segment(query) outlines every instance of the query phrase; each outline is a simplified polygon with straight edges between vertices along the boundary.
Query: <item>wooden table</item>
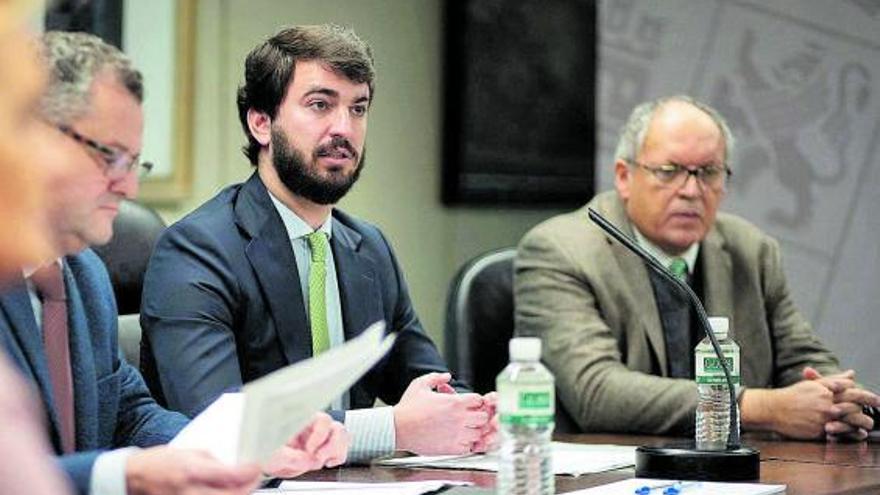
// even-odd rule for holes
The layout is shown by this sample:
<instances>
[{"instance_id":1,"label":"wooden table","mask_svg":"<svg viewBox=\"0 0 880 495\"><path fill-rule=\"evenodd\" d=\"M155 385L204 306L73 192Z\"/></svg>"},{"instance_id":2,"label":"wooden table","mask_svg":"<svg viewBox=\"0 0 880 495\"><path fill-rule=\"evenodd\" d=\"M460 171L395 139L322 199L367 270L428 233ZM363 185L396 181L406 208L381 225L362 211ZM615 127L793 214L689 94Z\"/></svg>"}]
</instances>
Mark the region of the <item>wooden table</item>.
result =
<instances>
[{"instance_id":1,"label":"wooden table","mask_svg":"<svg viewBox=\"0 0 880 495\"><path fill-rule=\"evenodd\" d=\"M768 436L745 436L744 443L761 451L761 483L786 484L788 495L861 494L880 494L880 441L856 443L837 443L805 442L778 440ZM480 487L492 488L495 483L495 473L450 470L386 468L385 467L347 467L321 471L304 476L303 479L326 481L371 481L378 482L435 480L442 479L469 481ZM556 480L557 494L600 485L633 477L635 472L631 468L578 477L558 476ZM555 437L559 441L596 444L642 445L662 445L672 439L662 437L596 434L563 435Z\"/></svg>"}]
</instances>

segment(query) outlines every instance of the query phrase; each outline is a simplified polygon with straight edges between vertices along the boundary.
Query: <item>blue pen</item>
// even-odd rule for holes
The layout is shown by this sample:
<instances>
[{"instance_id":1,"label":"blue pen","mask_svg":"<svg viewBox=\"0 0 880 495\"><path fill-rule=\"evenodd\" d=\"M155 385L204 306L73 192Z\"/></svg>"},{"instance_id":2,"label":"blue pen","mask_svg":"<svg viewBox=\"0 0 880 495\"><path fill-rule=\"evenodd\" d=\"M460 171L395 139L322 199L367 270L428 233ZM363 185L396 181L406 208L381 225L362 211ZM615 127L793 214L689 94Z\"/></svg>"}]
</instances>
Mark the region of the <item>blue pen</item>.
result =
<instances>
[{"instance_id":1,"label":"blue pen","mask_svg":"<svg viewBox=\"0 0 880 495\"><path fill-rule=\"evenodd\" d=\"M648 495L655 490L663 489L662 494L665 495L679 495L682 490L687 487L701 484L698 482L686 482L676 481L665 484L650 486L645 485L636 489L635 491L635 495Z\"/></svg>"}]
</instances>

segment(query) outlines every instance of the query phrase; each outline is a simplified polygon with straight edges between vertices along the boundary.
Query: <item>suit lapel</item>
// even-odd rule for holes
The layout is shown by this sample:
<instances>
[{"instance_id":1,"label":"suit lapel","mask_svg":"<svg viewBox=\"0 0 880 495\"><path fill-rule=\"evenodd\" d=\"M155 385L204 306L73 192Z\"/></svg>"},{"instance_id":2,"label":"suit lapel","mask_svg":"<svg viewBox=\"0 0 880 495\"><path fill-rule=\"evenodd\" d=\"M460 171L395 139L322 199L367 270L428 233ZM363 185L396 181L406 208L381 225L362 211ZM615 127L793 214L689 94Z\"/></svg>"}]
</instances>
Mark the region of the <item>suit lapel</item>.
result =
<instances>
[{"instance_id":1,"label":"suit lapel","mask_svg":"<svg viewBox=\"0 0 880 495\"><path fill-rule=\"evenodd\" d=\"M361 240L360 234L338 221L333 224L333 234L331 242L339 287L342 310L344 331L347 340L359 334L370 324L383 318L381 294L376 290L375 271L375 264L372 259L358 250Z\"/></svg>"},{"instance_id":2,"label":"suit lapel","mask_svg":"<svg viewBox=\"0 0 880 495\"><path fill-rule=\"evenodd\" d=\"M665 337L651 282L644 262L635 254L613 239L606 237L623 275L621 282L628 285L629 292L632 298L631 306L634 310L633 317L641 321L649 343L657 358L660 374L667 375L667 359L665 347ZM627 216L623 204L615 191L599 202L600 211L607 214L608 219L632 239L636 239L633 228Z\"/></svg>"},{"instance_id":3,"label":"suit lapel","mask_svg":"<svg viewBox=\"0 0 880 495\"><path fill-rule=\"evenodd\" d=\"M58 440L59 424L58 419L52 398L52 390L47 361L42 340L42 334L36 323L30 299L24 280L20 279L0 297L0 303L7 320L11 339L10 344L16 345L19 352L14 351L10 353L17 361L24 360L18 364L23 373L36 383L39 388L41 397L48 414L52 430L52 439L57 450L59 444Z\"/></svg>"},{"instance_id":4,"label":"suit lapel","mask_svg":"<svg viewBox=\"0 0 880 495\"><path fill-rule=\"evenodd\" d=\"M311 334L294 254L283 223L258 175L254 173L243 187L235 206L236 221L252 237L245 250L246 255L263 290L283 351L288 362L296 362L312 357Z\"/></svg>"},{"instance_id":5,"label":"suit lapel","mask_svg":"<svg viewBox=\"0 0 880 495\"><path fill-rule=\"evenodd\" d=\"M91 343L92 333L88 318L83 303L83 294L78 286L72 266L64 263L64 273L68 302L67 306L68 316L71 362L74 383L76 435L77 450L90 450L98 447L98 437L99 399L114 403L119 398L98 397L94 350Z\"/></svg>"},{"instance_id":6,"label":"suit lapel","mask_svg":"<svg viewBox=\"0 0 880 495\"><path fill-rule=\"evenodd\" d=\"M729 252L725 249L724 240L714 227L701 245L704 295L704 302L708 316L724 316L733 319L733 282L732 263ZM731 325L734 330L730 333L735 334L735 326Z\"/></svg>"}]
</instances>

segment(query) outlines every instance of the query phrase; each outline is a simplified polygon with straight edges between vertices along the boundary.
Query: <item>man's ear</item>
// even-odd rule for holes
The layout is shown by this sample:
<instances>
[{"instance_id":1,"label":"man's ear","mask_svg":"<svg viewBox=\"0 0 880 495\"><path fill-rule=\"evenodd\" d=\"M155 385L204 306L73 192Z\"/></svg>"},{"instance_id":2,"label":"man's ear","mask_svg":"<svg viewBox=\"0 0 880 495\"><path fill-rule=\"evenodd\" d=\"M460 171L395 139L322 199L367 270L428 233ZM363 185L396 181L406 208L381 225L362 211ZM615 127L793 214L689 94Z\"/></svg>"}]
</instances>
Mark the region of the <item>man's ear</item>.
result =
<instances>
[{"instance_id":1,"label":"man's ear","mask_svg":"<svg viewBox=\"0 0 880 495\"><path fill-rule=\"evenodd\" d=\"M271 140L271 119L266 113L250 108L247 114L247 122L251 134L257 142L264 146L268 146Z\"/></svg>"},{"instance_id":2,"label":"man's ear","mask_svg":"<svg viewBox=\"0 0 880 495\"><path fill-rule=\"evenodd\" d=\"M620 159L615 162L615 186L621 199L624 201L628 200L630 189L631 171L626 162Z\"/></svg>"}]
</instances>

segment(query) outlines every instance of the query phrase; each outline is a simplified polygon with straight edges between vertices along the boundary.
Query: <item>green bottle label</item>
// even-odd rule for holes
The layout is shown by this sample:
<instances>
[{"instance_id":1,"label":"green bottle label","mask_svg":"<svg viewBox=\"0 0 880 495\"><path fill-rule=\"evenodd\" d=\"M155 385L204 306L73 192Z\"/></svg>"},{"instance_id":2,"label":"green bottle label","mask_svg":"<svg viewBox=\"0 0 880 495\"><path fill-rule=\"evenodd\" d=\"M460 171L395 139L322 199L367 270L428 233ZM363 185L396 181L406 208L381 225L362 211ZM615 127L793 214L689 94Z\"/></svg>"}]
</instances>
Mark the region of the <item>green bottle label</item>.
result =
<instances>
[{"instance_id":1,"label":"green bottle label","mask_svg":"<svg viewBox=\"0 0 880 495\"><path fill-rule=\"evenodd\" d=\"M552 386L548 388L546 385L535 385L505 384L498 387L499 401L498 407L501 422L505 424L540 426L549 424L554 421L555 391Z\"/></svg>"},{"instance_id":2,"label":"green bottle label","mask_svg":"<svg viewBox=\"0 0 880 495\"><path fill-rule=\"evenodd\" d=\"M711 348L698 348L695 353L696 360L695 373L697 384L727 384L723 368L720 361ZM740 365L739 352L738 348L722 348L724 355L724 360L729 369L734 386L740 385Z\"/></svg>"},{"instance_id":3,"label":"green bottle label","mask_svg":"<svg viewBox=\"0 0 880 495\"><path fill-rule=\"evenodd\" d=\"M705 372L712 373L718 373L723 374L723 368L720 360L714 356L709 357L703 357L703 368ZM728 370L733 370L733 358L726 355L724 360L727 366Z\"/></svg>"},{"instance_id":4,"label":"green bottle label","mask_svg":"<svg viewBox=\"0 0 880 495\"><path fill-rule=\"evenodd\" d=\"M551 397L551 393L546 391L538 392L532 392L524 391L519 394L519 409L545 409L550 407Z\"/></svg>"}]
</instances>

